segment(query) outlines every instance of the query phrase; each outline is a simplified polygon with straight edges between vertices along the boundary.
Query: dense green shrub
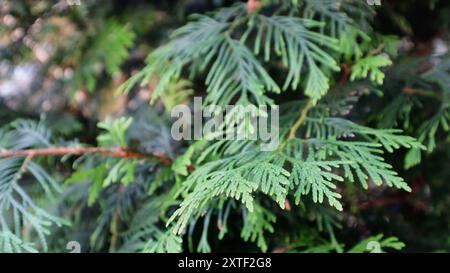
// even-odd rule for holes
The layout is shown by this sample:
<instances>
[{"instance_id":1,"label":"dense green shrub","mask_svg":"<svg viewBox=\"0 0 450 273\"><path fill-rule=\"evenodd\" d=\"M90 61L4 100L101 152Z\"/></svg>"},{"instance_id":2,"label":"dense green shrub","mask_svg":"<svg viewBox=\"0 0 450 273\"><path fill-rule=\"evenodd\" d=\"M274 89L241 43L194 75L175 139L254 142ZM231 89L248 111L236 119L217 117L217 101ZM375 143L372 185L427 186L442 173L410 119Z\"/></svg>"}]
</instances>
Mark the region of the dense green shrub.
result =
<instances>
[{"instance_id":1,"label":"dense green shrub","mask_svg":"<svg viewBox=\"0 0 450 273\"><path fill-rule=\"evenodd\" d=\"M66 1L22 1L0 1L0 102L2 127L0 131L0 252L67 252L67 244L72 241L79 243L83 252L215 252L234 251L315 252L372 252L374 243L384 251L446 251L450 250L449 172L445 167L449 158L450 86L450 59L448 55L448 13L450 6L446 1L381 1L380 7L361 0L309 0L211 1L97 1L81 0L80 5L68 5ZM205 138L189 141L175 141L171 135L171 111L175 105L192 105L194 97L202 97L206 105L255 107L277 105L280 110L280 143L275 150L261 150L262 140L217 140ZM251 131L250 124L233 115L225 124L243 131ZM268 114L255 111L252 116Z\"/></svg>"}]
</instances>

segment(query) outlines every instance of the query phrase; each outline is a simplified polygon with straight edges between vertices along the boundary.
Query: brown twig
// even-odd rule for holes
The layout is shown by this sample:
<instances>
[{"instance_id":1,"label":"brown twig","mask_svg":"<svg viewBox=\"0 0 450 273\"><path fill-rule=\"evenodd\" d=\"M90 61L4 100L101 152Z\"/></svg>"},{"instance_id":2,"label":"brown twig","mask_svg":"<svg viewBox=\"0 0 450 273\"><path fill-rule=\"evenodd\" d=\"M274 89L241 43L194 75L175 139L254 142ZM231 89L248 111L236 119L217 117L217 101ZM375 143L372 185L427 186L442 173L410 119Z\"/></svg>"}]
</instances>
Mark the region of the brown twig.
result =
<instances>
[{"instance_id":1,"label":"brown twig","mask_svg":"<svg viewBox=\"0 0 450 273\"><path fill-rule=\"evenodd\" d=\"M162 153L156 152L150 155L142 154L120 147L114 148L83 147L49 147L51 148L35 149L31 149L14 151L2 149L0 151L0 158L23 157L31 158L35 156L54 156L75 155L79 156L89 154L97 154L101 156L113 157L120 158L139 158L144 159L153 157L159 159L163 164L168 165L172 164L172 159Z\"/></svg>"},{"instance_id":2,"label":"brown twig","mask_svg":"<svg viewBox=\"0 0 450 273\"><path fill-rule=\"evenodd\" d=\"M287 140L291 140L291 139L295 138L295 135L298 130L304 123L305 122L310 111L315 105L313 101L313 100L310 99L307 104L302 110L298 119L292 127L289 133Z\"/></svg>"},{"instance_id":3,"label":"brown twig","mask_svg":"<svg viewBox=\"0 0 450 273\"><path fill-rule=\"evenodd\" d=\"M442 97L438 94L432 91L414 88L412 87L407 87L409 86L402 88L402 92L406 94L413 95L417 95L425 97L436 98L434 99L442 100Z\"/></svg>"},{"instance_id":4,"label":"brown twig","mask_svg":"<svg viewBox=\"0 0 450 273\"><path fill-rule=\"evenodd\" d=\"M347 82L349 79L352 72L351 67L347 64L342 64L343 72L343 74L339 82L339 83L340 86L344 86Z\"/></svg>"},{"instance_id":5,"label":"brown twig","mask_svg":"<svg viewBox=\"0 0 450 273\"><path fill-rule=\"evenodd\" d=\"M385 47L385 45L384 44L380 44L379 46L368 53L367 57L370 57L378 54L382 52Z\"/></svg>"}]
</instances>

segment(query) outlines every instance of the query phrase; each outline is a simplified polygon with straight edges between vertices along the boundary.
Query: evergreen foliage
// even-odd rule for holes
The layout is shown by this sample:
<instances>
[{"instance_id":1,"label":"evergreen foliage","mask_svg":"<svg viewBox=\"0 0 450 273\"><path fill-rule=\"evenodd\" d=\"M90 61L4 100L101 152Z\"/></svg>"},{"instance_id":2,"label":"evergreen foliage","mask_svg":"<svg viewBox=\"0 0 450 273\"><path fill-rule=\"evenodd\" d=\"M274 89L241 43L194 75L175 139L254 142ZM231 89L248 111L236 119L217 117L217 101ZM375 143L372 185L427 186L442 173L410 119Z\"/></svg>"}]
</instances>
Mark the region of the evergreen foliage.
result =
<instances>
[{"instance_id":1,"label":"evergreen foliage","mask_svg":"<svg viewBox=\"0 0 450 273\"><path fill-rule=\"evenodd\" d=\"M66 252L66 242L76 240L85 252L209 252L229 249L226 242L238 242L248 251L303 252L358 252L399 251L409 245L402 242L402 234L388 234L385 229L377 227L353 237L350 221L366 223L370 217L380 219L383 212L375 208L369 216L362 209L365 200L381 200L388 195L411 196L417 191L412 174L436 155L448 154L450 114L450 58L445 54L427 54L416 58L397 36L385 34L375 16L382 11L357 0L261 0L255 10L246 2L235 1L231 4L222 4L213 11L189 16L186 20L162 19L155 10L165 10L165 4L158 3L147 12L145 6L118 12L114 2L103 6L93 1L85 1L81 7L62 9L66 27L75 28L69 39L80 41L77 46L59 41L51 59L41 67L46 73L59 69L73 72L72 76L56 80L50 89L60 90L66 107L81 114L85 123L80 130L67 116L48 112L35 119L18 119L16 115L1 117L5 125L0 129L0 252ZM232 104L251 107L280 105L280 145L273 151L261 151L262 140L216 140L205 137L199 140L175 142L170 135L170 111L176 104L190 105L194 94L202 97L205 104L224 106ZM96 109L113 96L122 103L119 110L105 116ZM36 16L51 26L55 7L47 0ZM3 47L0 43L0 55L15 58L17 48L26 47L26 41ZM448 216L444 209L449 203L446 192L435 206L436 218ZM234 116L225 122L246 132L254 129ZM22 21L26 16L14 3L8 11ZM448 220L437 227L448 238ZM448 250L450 244L443 242L435 250ZM7 26L1 26L0 35L13 31ZM30 26L30 39L39 41L44 34L33 36ZM268 115L260 111L252 111L252 117ZM153 40L147 43L145 34L152 34ZM87 107L85 96L93 99ZM380 249L370 248L374 242Z\"/></svg>"}]
</instances>

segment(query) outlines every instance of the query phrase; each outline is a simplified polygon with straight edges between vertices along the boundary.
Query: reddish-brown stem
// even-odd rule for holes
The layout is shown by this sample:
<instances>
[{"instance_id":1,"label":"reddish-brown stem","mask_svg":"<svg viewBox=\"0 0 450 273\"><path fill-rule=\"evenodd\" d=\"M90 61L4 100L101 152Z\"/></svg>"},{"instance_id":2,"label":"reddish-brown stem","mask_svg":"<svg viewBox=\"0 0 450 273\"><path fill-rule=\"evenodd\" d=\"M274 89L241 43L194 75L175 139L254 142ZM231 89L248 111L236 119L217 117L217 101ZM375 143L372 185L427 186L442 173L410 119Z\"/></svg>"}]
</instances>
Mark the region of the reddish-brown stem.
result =
<instances>
[{"instance_id":1,"label":"reddish-brown stem","mask_svg":"<svg viewBox=\"0 0 450 273\"><path fill-rule=\"evenodd\" d=\"M350 66L347 64L343 64L342 66L343 70L343 74L339 82L340 86L344 86L347 82L349 79L352 72Z\"/></svg>"},{"instance_id":2,"label":"reddish-brown stem","mask_svg":"<svg viewBox=\"0 0 450 273\"><path fill-rule=\"evenodd\" d=\"M143 159L151 157L157 158L163 163L169 166L172 162L171 158L161 153L156 152L150 155L141 154L121 147L113 148L84 147L49 147L51 148L21 150L15 151L0 149L0 158L21 157L26 157L28 158L36 156L54 156L75 155L79 156L89 154L97 154L101 156L113 157L120 158L141 158Z\"/></svg>"}]
</instances>

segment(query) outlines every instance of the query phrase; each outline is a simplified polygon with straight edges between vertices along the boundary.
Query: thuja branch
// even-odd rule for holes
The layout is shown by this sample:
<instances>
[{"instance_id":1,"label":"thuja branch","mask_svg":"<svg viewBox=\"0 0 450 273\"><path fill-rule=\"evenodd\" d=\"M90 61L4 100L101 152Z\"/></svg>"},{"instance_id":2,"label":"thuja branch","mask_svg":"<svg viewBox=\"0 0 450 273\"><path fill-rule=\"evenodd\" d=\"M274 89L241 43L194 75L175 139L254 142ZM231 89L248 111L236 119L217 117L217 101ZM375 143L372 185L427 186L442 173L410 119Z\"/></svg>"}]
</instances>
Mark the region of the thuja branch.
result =
<instances>
[{"instance_id":1,"label":"thuja branch","mask_svg":"<svg viewBox=\"0 0 450 273\"><path fill-rule=\"evenodd\" d=\"M311 110L315 105L314 101L311 99L309 99L306 105L302 110L298 118L290 130L286 140L280 145L280 149L278 150L283 150L284 148L290 140L294 139L296 134L298 130L306 121L308 115ZM275 154L272 155L275 156Z\"/></svg>"},{"instance_id":2,"label":"thuja branch","mask_svg":"<svg viewBox=\"0 0 450 273\"><path fill-rule=\"evenodd\" d=\"M291 140L291 139L295 138L295 135L298 130L305 122L307 118L308 114L315 104L314 104L313 100L310 99L307 104L302 110L299 117L295 123L292 127L289 133L287 140Z\"/></svg>"},{"instance_id":3,"label":"thuja branch","mask_svg":"<svg viewBox=\"0 0 450 273\"><path fill-rule=\"evenodd\" d=\"M156 152L150 155L138 153L121 147L113 148L84 147L83 147L52 147L48 148L36 149L32 149L13 151L4 149L0 149L0 158L22 157L26 157L28 158L36 156L53 156L76 155L78 156L90 154L96 154L102 156L108 157L125 158L140 158L142 159L155 158L159 160L166 165L170 165L172 162L171 158L161 153Z\"/></svg>"},{"instance_id":4,"label":"thuja branch","mask_svg":"<svg viewBox=\"0 0 450 273\"><path fill-rule=\"evenodd\" d=\"M0 150L0 157L8 158L9 157L15 157L38 156L53 156L74 155L97 154L104 156L116 157L123 158L141 158L146 156L133 152L123 148L108 148L86 147L49 147L51 148L34 149L20 150L16 151L6 150Z\"/></svg>"}]
</instances>

